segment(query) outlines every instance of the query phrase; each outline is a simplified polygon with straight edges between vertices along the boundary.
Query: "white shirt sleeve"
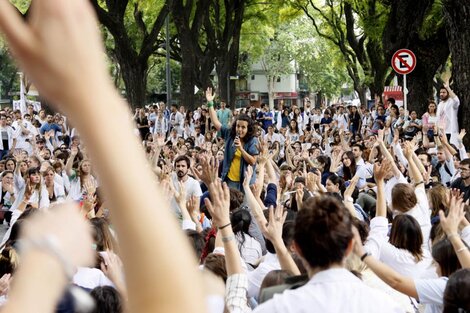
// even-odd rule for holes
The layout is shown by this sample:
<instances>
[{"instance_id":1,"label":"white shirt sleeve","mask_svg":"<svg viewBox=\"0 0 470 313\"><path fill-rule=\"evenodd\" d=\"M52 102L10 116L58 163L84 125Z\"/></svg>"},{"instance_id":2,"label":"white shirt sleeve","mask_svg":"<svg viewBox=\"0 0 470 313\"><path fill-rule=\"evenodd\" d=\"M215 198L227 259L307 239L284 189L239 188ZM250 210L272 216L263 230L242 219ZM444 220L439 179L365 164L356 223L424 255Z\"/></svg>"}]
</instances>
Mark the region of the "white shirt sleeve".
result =
<instances>
[{"instance_id":1,"label":"white shirt sleeve","mask_svg":"<svg viewBox=\"0 0 470 313\"><path fill-rule=\"evenodd\" d=\"M370 231L366 242L364 247L366 251L370 253L375 259L380 259L380 253L382 245L388 241L388 222L387 218L378 216L372 219L370 223Z\"/></svg>"},{"instance_id":2,"label":"white shirt sleeve","mask_svg":"<svg viewBox=\"0 0 470 313\"><path fill-rule=\"evenodd\" d=\"M465 227L464 227L461 232L461 238L466 244L470 246L470 225Z\"/></svg>"},{"instance_id":3,"label":"white shirt sleeve","mask_svg":"<svg viewBox=\"0 0 470 313\"><path fill-rule=\"evenodd\" d=\"M406 158L405 158L401 147L400 144L392 144L393 149L397 157L400 162L401 163L406 167L408 167L408 162Z\"/></svg>"},{"instance_id":4,"label":"white shirt sleeve","mask_svg":"<svg viewBox=\"0 0 470 313\"><path fill-rule=\"evenodd\" d=\"M432 304L443 305L443 297L448 278L443 277L436 279L418 279L414 281L416 290L418 295L418 299L420 303L427 304Z\"/></svg>"},{"instance_id":5,"label":"white shirt sleeve","mask_svg":"<svg viewBox=\"0 0 470 313\"><path fill-rule=\"evenodd\" d=\"M183 220L182 223L182 230L196 230L196 224L191 220Z\"/></svg>"}]
</instances>

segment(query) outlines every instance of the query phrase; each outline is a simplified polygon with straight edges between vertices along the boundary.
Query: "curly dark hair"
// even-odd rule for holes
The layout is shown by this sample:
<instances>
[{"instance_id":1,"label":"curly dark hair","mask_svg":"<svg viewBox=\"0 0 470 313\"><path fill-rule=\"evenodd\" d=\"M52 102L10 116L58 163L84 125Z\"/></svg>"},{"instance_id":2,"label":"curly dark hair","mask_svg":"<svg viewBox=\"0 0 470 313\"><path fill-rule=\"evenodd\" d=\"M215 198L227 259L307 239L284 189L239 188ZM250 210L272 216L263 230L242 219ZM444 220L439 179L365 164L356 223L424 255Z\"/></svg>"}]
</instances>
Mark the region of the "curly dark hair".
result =
<instances>
[{"instance_id":1,"label":"curly dark hair","mask_svg":"<svg viewBox=\"0 0 470 313\"><path fill-rule=\"evenodd\" d=\"M237 136L236 130L236 126L238 121L246 121L248 124L247 133L245 137L244 138L244 142L247 142L252 138L256 136L256 125L252 118L249 116L245 114L242 114L238 115L234 122L233 121L230 135L233 139Z\"/></svg>"},{"instance_id":2,"label":"curly dark hair","mask_svg":"<svg viewBox=\"0 0 470 313\"><path fill-rule=\"evenodd\" d=\"M303 257L312 268L327 268L333 264L342 262L349 244L353 237L352 228L352 218L349 212L340 201L330 196L323 196L319 197L311 197L305 202L301 211L299 211L295 221L295 228L294 239L301 252Z\"/></svg>"}]
</instances>

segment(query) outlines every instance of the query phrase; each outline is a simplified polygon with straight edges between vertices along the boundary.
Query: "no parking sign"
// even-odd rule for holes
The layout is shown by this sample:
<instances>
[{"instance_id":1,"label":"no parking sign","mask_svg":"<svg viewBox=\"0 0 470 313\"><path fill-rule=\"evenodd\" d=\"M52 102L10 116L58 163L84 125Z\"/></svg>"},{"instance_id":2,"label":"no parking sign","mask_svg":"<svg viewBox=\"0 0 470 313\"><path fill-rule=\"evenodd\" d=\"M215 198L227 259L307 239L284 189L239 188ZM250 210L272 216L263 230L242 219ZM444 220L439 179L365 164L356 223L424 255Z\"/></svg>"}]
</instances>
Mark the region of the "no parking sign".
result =
<instances>
[{"instance_id":1,"label":"no parking sign","mask_svg":"<svg viewBox=\"0 0 470 313\"><path fill-rule=\"evenodd\" d=\"M406 116L408 115L407 106L407 95L408 91L406 85L407 81L406 80L406 76L414 70L417 62L415 54L411 50L405 49L401 49L396 51L392 57L391 64L396 73L403 75L403 88L405 115Z\"/></svg>"},{"instance_id":2,"label":"no parking sign","mask_svg":"<svg viewBox=\"0 0 470 313\"><path fill-rule=\"evenodd\" d=\"M410 50L406 49L401 49L396 52L395 53L392 58L392 66L395 71L399 74L405 75L410 73L415 69L416 65L416 57L414 53Z\"/></svg>"}]
</instances>

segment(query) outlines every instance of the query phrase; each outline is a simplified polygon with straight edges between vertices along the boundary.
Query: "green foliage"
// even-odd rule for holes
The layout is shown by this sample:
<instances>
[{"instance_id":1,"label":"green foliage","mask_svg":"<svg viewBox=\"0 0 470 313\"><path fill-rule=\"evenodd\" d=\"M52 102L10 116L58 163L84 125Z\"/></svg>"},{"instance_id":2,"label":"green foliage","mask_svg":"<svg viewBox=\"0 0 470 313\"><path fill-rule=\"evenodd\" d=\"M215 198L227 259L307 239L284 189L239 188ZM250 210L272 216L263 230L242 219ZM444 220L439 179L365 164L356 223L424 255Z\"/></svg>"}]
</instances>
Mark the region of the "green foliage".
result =
<instances>
[{"instance_id":1,"label":"green foliage","mask_svg":"<svg viewBox=\"0 0 470 313\"><path fill-rule=\"evenodd\" d=\"M161 94L166 93L166 59L161 57L153 57L149 62L153 65L149 68L148 76L147 89L148 94ZM176 90L178 90L181 82L181 64L175 61L171 60L170 64L172 87L173 92Z\"/></svg>"},{"instance_id":2,"label":"green foliage","mask_svg":"<svg viewBox=\"0 0 470 313\"><path fill-rule=\"evenodd\" d=\"M388 19L390 9L386 6L380 1L374 0L346 0L351 4L354 10L357 23L360 31L366 33L369 39L381 42L384 28Z\"/></svg>"},{"instance_id":3,"label":"green foliage","mask_svg":"<svg viewBox=\"0 0 470 313\"><path fill-rule=\"evenodd\" d=\"M436 32L436 30L440 28L445 22L443 11L443 5L441 0L436 0L431 7L425 17L420 29L419 33L421 40L425 40L433 36Z\"/></svg>"},{"instance_id":4,"label":"green foliage","mask_svg":"<svg viewBox=\"0 0 470 313\"><path fill-rule=\"evenodd\" d=\"M315 91L320 92L329 97L340 94L342 85L350 80L347 74L345 62L340 52L335 45L316 34L313 25L305 16L292 22L288 27L292 32L295 40L289 44L292 46L294 58L303 77L308 86L310 91Z\"/></svg>"},{"instance_id":5,"label":"green foliage","mask_svg":"<svg viewBox=\"0 0 470 313\"><path fill-rule=\"evenodd\" d=\"M11 3L15 5L19 11L23 14L27 11L31 3L31 0L12 0Z\"/></svg>"},{"instance_id":6,"label":"green foliage","mask_svg":"<svg viewBox=\"0 0 470 313\"><path fill-rule=\"evenodd\" d=\"M18 70L16 66L10 56L7 48L4 43L2 39L0 39L0 98L7 98L8 92L19 91L17 75Z\"/></svg>"}]
</instances>

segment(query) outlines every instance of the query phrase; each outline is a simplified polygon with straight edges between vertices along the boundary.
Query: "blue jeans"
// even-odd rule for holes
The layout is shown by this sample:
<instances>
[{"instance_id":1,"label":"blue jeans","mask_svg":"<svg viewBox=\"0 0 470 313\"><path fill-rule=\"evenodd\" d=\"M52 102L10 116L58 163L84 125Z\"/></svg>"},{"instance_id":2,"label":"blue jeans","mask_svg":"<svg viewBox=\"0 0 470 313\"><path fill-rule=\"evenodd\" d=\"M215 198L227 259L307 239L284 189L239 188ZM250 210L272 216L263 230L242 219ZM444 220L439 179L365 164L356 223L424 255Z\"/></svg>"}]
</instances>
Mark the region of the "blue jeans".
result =
<instances>
[{"instance_id":1,"label":"blue jeans","mask_svg":"<svg viewBox=\"0 0 470 313\"><path fill-rule=\"evenodd\" d=\"M226 183L229 188L232 188L237 190L242 191L241 189L241 185L240 182L235 182L231 180L227 177L226 176L225 181Z\"/></svg>"}]
</instances>

